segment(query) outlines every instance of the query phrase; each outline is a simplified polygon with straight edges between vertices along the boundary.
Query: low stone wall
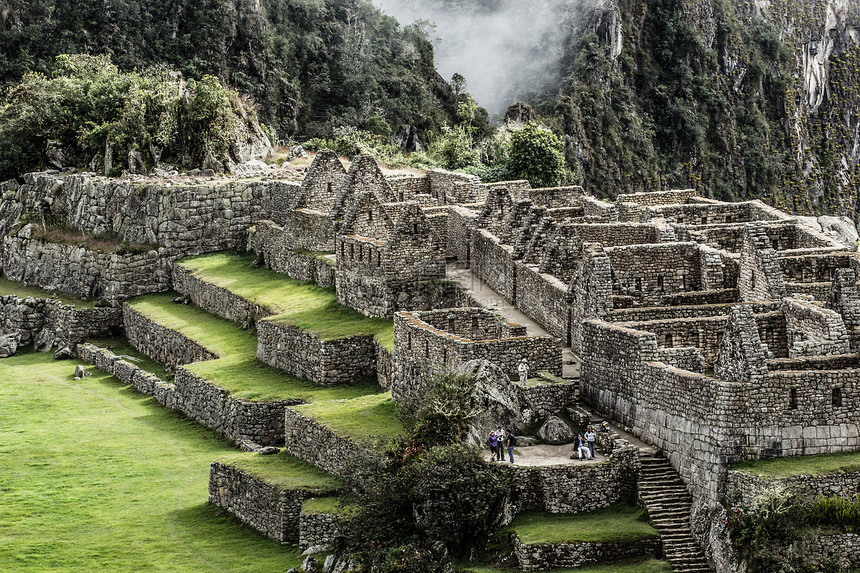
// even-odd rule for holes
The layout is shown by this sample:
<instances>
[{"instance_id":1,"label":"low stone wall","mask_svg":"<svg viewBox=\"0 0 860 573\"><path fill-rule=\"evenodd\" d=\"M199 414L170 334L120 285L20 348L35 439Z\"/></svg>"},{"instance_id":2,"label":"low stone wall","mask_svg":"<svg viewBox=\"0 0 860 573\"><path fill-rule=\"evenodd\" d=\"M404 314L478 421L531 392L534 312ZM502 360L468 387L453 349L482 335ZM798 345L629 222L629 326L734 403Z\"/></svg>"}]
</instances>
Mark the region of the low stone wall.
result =
<instances>
[{"instance_id":1,"label":"low stone wall","mask_svg":"<svg viewBox=\"0 0 860 573\"><path fill-rule=\"evenodd\" d=\"M304 512L300 514L299 525L299 548L303 551L313 548L329 550L334 547L342 536L344 521L343 516L329 513L310 513Z\"/></svg>"},{"instance_id":2,"label":"low stone wall","mask_svg":"<svg viewBox=\"0 0 860 573\"><path fill-rule=\"evenodd\" d=\"M659 554L662 550L662 543L659 536L631 542L596 542L549 544L524 544L514 532L511 536L514 553L522 571L545 571L559 568L580 567L587 565L609 563L620 560Z\"/></svg>"},{"instance_id":3,"label":"low stone wall","mask_svg":"<svg viewBox=\"0 0 860 573\"><path fill-rule=\"evenodd\" d=\"M305 254L290 247L285 229L270 221L261 221L249 229L248 249L263 257L263 261L266 267L275 272L283 274L297 280L310 281L323 288L335 286L335 269L336 265L333 260L313 254Z\"/></svg>"},{"instance_id":4,"label":"low stone wall","mask_svg":"<svg viewBox=\"0 0 860 573\"><path fill-rule=\"evenodd\" d=\"M576 513L592 511L610 506L621 501L634 501L640 467L638 448L626 446L614 451L607 462L582 464L573 461L568 465L544 466L533 467L512 465L516 491L515 514L530 511L543 511L553 513Z\"/></svg>"},{"instance_id":5,"label":"low stone wall","mask_svg":"<svg viewBox=\"0 0 860 573\"><path fill-rule=\"evenodd\" d=\"M315 495L314 491L291 490L277 487L230 465L215 462L210 465L209 492L209 502L227 510L255 530L268 537L283 544L296 544L300 538L300 518L302 502L307 498Z\"/></svg>"},{"instance_id":6,"label":"low stone wall","mask_svg":"<svg viewBox=\"0 0 860 573\"><path fill-rule=\"evenodd\" d=\"M169 267L172 260L163 249L140 254L123 255L97 252L83 247L30 239L27 225L15 236L7 236L3 239L2 264L3 274L11 280L60 292L79 298L93 300L103 299L111 303L121 302L128 298L149 293L170 290L170 278Z\"/></svg>"},{"instance_id":7,"label":"low stone wall","mask_svg":"<svg viewBox=\"0 0 860 573\"><path fill-rule=\"evenodd\" d=\"M172 277L174 290L188 297L193 304L210 313L239 324L246 324L255 323L273 314L271 311L246 300L230 291L195 277L189 269L178 264L173 266Z\"/></svg>"},{"instance_id":8,"label":"low stone wall","mask_svg":"<svg viewBox=\"0 0 860 573\"><path fill-rule=\"evenodd\" d=\"M82 360L93 364L101 370L113 375L122 382L131 385L140 393L153 396L159 404L172 410L175 406L176 402L173 384L166 383L156 375L140 368L136 365L122 359L109 350L87 343L78 345L77 350L78 357Z\"/></svg>"},{"instance_id":9,"label":"low stone wall","mask_svg":"<svg viewBox=\"0 0 860 573\"><path fill-rule=\"evenodd\" d=\"M81 308L74 305L67 305L55 299L45 298L21 298L14 295L0 296L0 334L18 331L21 335L21 343L25 345L37 341L43 346L48 347L66 345L75 346L88 338L119 335L123 330L122 310L118 308Z\"/></svg>"},{"instance_id":10,"label":"low stone wall","mask_svg":"<svg viewBox=\"0 0 860 573\"><path fill-rule=\"evenodd\" d=\"M374 343L376 350L376 370L377 382L382 389L386 391L390 389L393 378L393 363L392 352L374 339Z\"/></svg>"},{"instance_id":11,"label":"low stone wall","mask_svg":"<svg viewBox=\"0 0 860 573\"><path fill-rule=\"evenodd\" d=\"M177 369L174 381L176 400L175 409L192 418L203 426L223 434L231 442L241 445L250 443L265 446L281 446L284 442L284 413L289 405L296 405L301 400L281 400L261 402L254 402L232 397L229 391L220 388L214 384L198 377L186 369L181 367Z\"/></svg>"},{"instance_id":12,"label":"low stone wall","mask_svg":"<svg viewBox=\"0 0 860 573\"><path fill-rule=\"evenodd\" d=\"M832 559L836 560L841 570L846 570L860 567L860 535L852 533L846 533L844 534L824 535L816 537L813 541L813 545L810 550L813 555L820 556L819 560L823 561Z\"/></svg>"},{"instance_id":13,"label":"low stone wall","mask_svg":"<svg viewBox=\"0 0 860 573\"><path fill-rule=\"evenodd\" d=\"M375 376L377 371L377 346L372 336L356 336L334 340L321 340L313 334L295 327L285 325L267 318L257 323L259 341L257 352L258 359L264 363L320 385L350 384Z\"/></svg>"},{"instance_id":14,"label":"low stone wall","mask_svg":"<svg viewBox=\"0 0 860 573\"><path fill-rule=\"evenodd\" d=\"M545 418L577 403L578 393L578 383L547 383L520 389L523 400L532 411L533 415L538 418Z\"/></svg>"},{"instance_id":15,"label":"low stone wall","mask_svg":"<svg viewBox=\"0 0 860 573\"><path fill-rule=\"evenodd\" d=\"M369 450L350 440L339 436L315 421L290 408L286 408L284 422L285 439L283 445L288 453L336 476L343 476L352 471L351 461L364 456L373 455Z\"/></svg>"},{"instance_id":16,"label":"low stone wall","mask_svg":"<svg viewBox=\"0 0 860 573\"><path fill-rule=\"evenodd\" d=\"M190 339L179 333L163 326L151 320L131 307L127 303L123 307L123 322L127 339L131 345L147 356L163 364L175 366L216 359L216 355Z\"/></svg>"},{"instance_id":17,"label":"low stone wall","mask_svg":"<svg viewBox=\"0 0 860 573\"><path fill-rule=\"evenodd\" d=\"M819 475L800 475L780 478L768 477L761 475L754 475L744 471L736 470L729 470L726 480L726 493L732 498L736 495L743 504L750 505L757 493L771 486L781 485L796 491L804 498L811 499L821 496L828 497L850 497L860 490L860 471Z\"/></svg>"}]
</instances>

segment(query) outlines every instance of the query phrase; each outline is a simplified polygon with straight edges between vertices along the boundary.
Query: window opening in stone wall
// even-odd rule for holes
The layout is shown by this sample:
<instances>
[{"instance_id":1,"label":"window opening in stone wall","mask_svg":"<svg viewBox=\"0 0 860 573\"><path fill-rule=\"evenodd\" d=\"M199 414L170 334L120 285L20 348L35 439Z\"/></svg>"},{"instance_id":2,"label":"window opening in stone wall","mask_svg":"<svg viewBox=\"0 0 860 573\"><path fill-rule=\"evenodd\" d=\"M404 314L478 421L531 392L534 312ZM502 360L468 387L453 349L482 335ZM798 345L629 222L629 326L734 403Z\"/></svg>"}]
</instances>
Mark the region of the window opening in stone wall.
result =
<instances>
[{"instance_id":1,"label":"window opening in stone wall","mask_svg":"<svg viewBox=\"0 0 860 573\"><path fill-rule=\"evenodd\" d=\"M792 388L789 392L789 400L788 405L789 409L797 409L798 406L797 401L797 388Z\"/></svg>"},{"instance_id":2,"label":"window opening in stone wall","mask_svg":"<svg viewBox=\"0 0 860 573\"><path fill-rule=\"evenodd\" d=\"M680 280L681 278L681 290L682 292L686 291L686 275L681 275Z\"/></svg>"},{"instance_id":3,"label":"window opening in stone wall","mask_svg":"<svg viewBox=\"0 0 860 573\"><path fill-rule=\"evenodd\" d=\"M350 246L350 259L354 259L354 254L355 256L354 249L354 244L351 243Z\"/></svg>"},{"instance_id":4,"label":"window opening in stone wall","mask_svg":"<svg viewBox=\"0 0 860 573\"><path fill-rule=\"evenodd\" d=\"M447 363L448 361L448 357L447 348L443 348L443 360L442 358L443 363Z\"/></svg>"},{"instance_id":5,"label":"window opening in stone wall","mask_svg":"<svg viewBox=\"0 0 860 573\"><path fill-rule=\"evenodd\" d=\"M415 236L417 236L419 231L418 228L418 223L413 223L412 226L412 234Z\"/></svg>"},{"instance_id":6,"label":"window opening in stone wall","mask_svg":"<svg viewBox=\"0 0 860 573\"><path fill-rule=\"evenodd\" d=\"M755 291L756 287L756 279L755 272L753 271L750 276L750 280L751 288L750 286L751 291Z\"/></svg>"},{"instance_id":7,"label":"window opening in stone wall","mask_svg":"<svg viewBox=\"0 0 860 573\"><path fill-rule=\"evenodd\" d=\"M332 182L328 182L327 185L327 193L330 194L332 193L333 189L333 187Z\"/></svg>"},{"instance_id":8,"label":"window opening in stone wall","mask_svg":"<svg viewBox=\"0 0 860 573\"><path fill-rule=\"evenodd\" d=\"M376 256L376 266L379 267L381 266L381 255L379 251L377 251Z\"/></svg>"},{"instance_id":9,"label":"window opening in stone wall","mask_svg":"<svg viewBox=\"0 0 860 573\"><path fill-rule=\"evenodd\" d=\"M708 217L706 216L702 216L701 219L701 223L702 225L706 225L708 222Z\"/></svg>"},{"instance_id":10,"label":"window opening in stone wall","mask_svg":"<svg viewBox=\"0 0 860 573\"><path fill-rule=\"evenodd\" d=\"M425 357L428 358L430 357L430 352L429 341L425 341L424 345L424 349Z\"/></svg>"},{"instance_id":11,"label":"window opening in stone wall","mask_svg":"<svg viewBox=\"0 0 860 573\"><path fill-rule=\"evenodd\" d=\"M373 212L374 211L370 210L368 212L368 222L373 222Z\"/></svg>"},{"instance_id":12,"label":"window opening in stone wall","mask_svg":"<svg viewBox=\"0 0 860 573\"><path fill-rule=\"evenodd\" d=\"M358 247L358 258L359 260L363 260L363 247L360 243Z\"/></svg>"},{"instance_id":13,"label":"window opening in stone wall","mask_svg":"<svg viewBox=\"0 0 860 573\"><path fill-rule=\"evenodd\" d=\"M642 288L642 279L640 278L636 278L635 281L635 290L639 292L641 292Z\"/></svg>"},{"instance_id":14,"label":"window opening in stone wall","mask_svg":"<svg viewBox=\"0 0 860 573\"><path fill-rule=\"evenodd\" d=\"M841 387L834 387L832 390L832 405L835 407L842 407L843 403L842 398L842 391Z\"/></svg>"},{"instance_id":15,"label":"window opening in stone wall","mask_svg":"<svg viewBox=\"0 0 860 573\"><path fill-rule=\"evenodd\" d=\"M731 223L733 222L733 218L732 215L728 214L727 214L725 218L725 223Z\"/></svg>"},{"instance_id":16,"label":"window opening in stone wall","mask_svg":"<svg viewBox=\"0 0 860 573\"><path fill-rule=\"evenodd\" d=\"M666 333L665 336L665 346L669 348L673 348L673 335L670 333Z\"/></svg>"},{"instance_id":17,"label":"window opening in stone wall","mask_svg":"<svg viewBox=\"0 0 860 573\"><path fill-rule=\"evenodd\" d=\"M664 290L664 278L662 275L658 275L657 280L657 286L659 291L663 292Z\"/></svg>"},{"instance_id":18,"label":"window opening in stone wall","mask_svg":"<svg viewBox=\"0 0 860 573\"><path fill-rule=\"evenodd\" d=\"M473 333L477 332L478 328L478 318L476 317L472 317L472 331Z\"/></svg>"},{"instance_id":19,"label":"window opening in stone wall","mask_svg":"<svg viewBox=\"0 0 860 573\"><path fill-rule=\"evenodd\" d=\"M455 332L455 318L453 317L448 317L448 331L451 332Z\"/></svg>"},{"instance_id":20,"label":"window opening in stone wall","mask_svg":"<svg viewBox=\"0 0 860 573\"><path fill-rule=\"evenodd\" d=\"M410 350L412 350L412 340L411 333L408 332L407 335L407 348Z\"/></svg>"},{"instance_id":21,"label":"window opening in stone wall","mask_svg":"<svg viewBox=\"0 0 860 573\"><path fill-rule=\"evenodd\" d=\"M779 249L779 239L777 238L773 238L771 241L771 245L773 249L778 251Z\"/></svg>"}]
</instances>

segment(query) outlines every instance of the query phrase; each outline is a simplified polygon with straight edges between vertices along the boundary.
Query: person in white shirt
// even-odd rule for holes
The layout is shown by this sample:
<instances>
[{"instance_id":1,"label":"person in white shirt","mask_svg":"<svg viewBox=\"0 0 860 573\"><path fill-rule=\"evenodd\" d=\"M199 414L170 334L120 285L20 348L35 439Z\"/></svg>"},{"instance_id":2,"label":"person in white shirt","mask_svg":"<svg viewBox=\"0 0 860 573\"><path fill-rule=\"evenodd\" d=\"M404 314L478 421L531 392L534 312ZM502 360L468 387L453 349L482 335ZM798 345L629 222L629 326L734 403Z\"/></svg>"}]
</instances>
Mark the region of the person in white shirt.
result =
<instances>
[{"instance_id":1,"label":"person in white shirt","mask_svg":"<svg viewBox=\"0 0 860 573\"><path fill-rule=\"evenodd\" d=\"M590 457L593 459L595 454L594 453L595 444L596 438L596 434L594 431L592 426L588 426L587 431L584 437L587 442L590 453Z\"/></svg>"},{"instance_id":2,"label":"person in white shirt","mask_svg":"<svg viewBox=\"0 0 860 573\"><path fill-rule=\"evenodd\" d=\"M526 386L529 374L529 366L526 358L522 358L522 359L517 368L518 371L520 384L524 387Z\"/></svg>"}]
</instances>

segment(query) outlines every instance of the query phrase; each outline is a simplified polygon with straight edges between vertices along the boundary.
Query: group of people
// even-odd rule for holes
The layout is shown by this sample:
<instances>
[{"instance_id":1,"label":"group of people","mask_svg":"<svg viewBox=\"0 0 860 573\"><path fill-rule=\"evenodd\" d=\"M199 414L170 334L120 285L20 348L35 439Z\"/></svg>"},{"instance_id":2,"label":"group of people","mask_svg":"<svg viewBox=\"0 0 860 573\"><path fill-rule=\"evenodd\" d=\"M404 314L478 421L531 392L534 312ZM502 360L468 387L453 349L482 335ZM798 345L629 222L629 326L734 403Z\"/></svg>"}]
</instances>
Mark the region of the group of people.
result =
<instances>
[{"instance_id":1,"label":"group of people","mask_svg":"<svg viewBox=\"0 0 860 573\"><path fill-rule=\"evenodd\" d=\"M504 461L504 449L507 448L510 463L514 463L514 459L513 452L514 448L517 444L517 439L514 434L506 431L499 425L497 429L490 432L487 441L491 452L490 461Z\"/></svg>"},{"instance_id":2,"label":"group of people","mask_svg":"<svg viewBox=\"0 0 860 573\"><path fill-rule=\"evenodd\" d=\"M594 455L596 438L596 434L592 426L588 426L585 434L579 433L575 443L575 448L579 459L583 460L583 454L585 454L586 458L590 460L594 459Z\"/></svg>"}]
</instances>

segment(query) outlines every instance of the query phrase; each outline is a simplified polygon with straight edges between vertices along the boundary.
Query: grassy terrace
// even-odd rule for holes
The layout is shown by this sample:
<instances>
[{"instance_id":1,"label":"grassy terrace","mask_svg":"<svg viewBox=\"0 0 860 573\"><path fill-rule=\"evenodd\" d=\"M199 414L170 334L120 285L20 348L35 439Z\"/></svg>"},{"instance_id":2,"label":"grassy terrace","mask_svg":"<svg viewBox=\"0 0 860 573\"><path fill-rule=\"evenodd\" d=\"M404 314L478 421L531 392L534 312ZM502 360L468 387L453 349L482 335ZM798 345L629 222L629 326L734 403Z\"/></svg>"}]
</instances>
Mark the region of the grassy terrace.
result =
<instances>
[{"instance_id":1,"label":"grassy terrace","mask_svg":"<svg viewBox=\"0 0 860 573\"><path fill-rule=\"evenodd\" d=\"M283 571L302 562L295 547L283 547L239 523L227 512L207 504L209 465L213 459L236 451L214 433L180 417L93 367L91 377L73 381L74 362L54 361L49 353L24 353L0 361L0 489L0 571L33 572L55 571L72 572L111 571L230 572Z\"/></svg>"},{"instance_id":2,"label":"grassy terrace","mask_svg":"<svg viewBox=\"0 0 860 573\"><path fill-rule=\"evenodd\" d=\"M600 565L572 568L555 569L544 572L547 573L672 573L673 569L668 562L651 559L644 560L633 560L604 565ZM471 565L463 568L458 568L457 571L473 573L512 573L513 570L507 569L500 569L488 566Z\"/></svg>"},{"instance_id":3,"label":"grassy terrace","mask_svg":"<svg viewBox=\"0 0 860 573\"><path fill-rule=\"evenodd\" d=\"M402 434L404 430L402 422L398 418L396 405L389 392L383 394L369 395L358 398L327 403L316 403L293 407L297 411L321 424L339 436L367 445L374 445L379 438L390 439Z\"/></svg>"},{"instance_id":4,"label":"grassy terrace","mask_svg":"<svg viewBox=\"0 0 860 573\"><path fill-rule=\"evenodd\" d=\"M282 490L296 490L316 492L322 495L335 492L342 487L341 482L335 477L305 462L283 452L275 455L262 456L253 452L243 452L220 457L216 461L239 469Z\"/></svg>"},{"instance_id":5,"label":"grassy terrace","mask_svg":"<svg viewBox=\"0 0 860 573\"><path fill-rule=\"evenodd\" d=\"M172 379L173 375L169 374L164 371L164 365L151 359L136 349L124 338L103 338L99 339L90 339L86 341L101 348L105 348L113 352L115 355L120 356L142 369L152 373L158 376L163 380Z\"/></svg>"},{"instance_id":6,"label":"grassy terrace","mask_svg":"<svg viewBox=\"0 0 860 573\"><path fill-rule=\"evenodd\" d=\"M317 514L324 513L341 515L346 516L351 515L356 508L355 506L343 506L339 497L329 496L331 497L322 497L308 498L303 502L301 512L304 514Z\"/></svg>"},{"instance_id":7,"label":"grassy terrace","mask_svg":"<svg viewBox=\"0 0 860 573\"><path fill-rule=\"evenodd\" d=\"M293 280L264 268L254 268L250 265L255 259L254 255L223 252L184 259L176 263L188 270L196 277L227 290L270 311L277 322L294 326L315 334L324 340L332 340L355 335L372 335L390 350L393 345L393 324L391 320L366 317L353 309L337 304L334 290L320 288L310 283Z\"/></svg>"},{"instance_id":8,"label":"grassy terrace","mask_svg":"<svg viewBox=\"0 0 860 573\"><path fill-rule=\"evenodd\" d=\"M754 460L742 462L734 465L732 469L738 470L773 478L784 478L799 475L819 475L860 471L860 452L848 452L835 454L789 457L767 460Z\"/></svg>"},{"instance_id":9,"label":"grassy terrace","mask_svg":"<svg viewBox=\"0 0 860 573\"><path fill-rule=\"evenodd\" d=\"M516 532L520 540L526 544L546 544L588 542L630 542L659 536L657 530L650 525L647 512L644 508L619 503L605 509L587 513L573 514L531 513L519 515L508 528Z\"/></svg>"},{"instance_id":10,"label":"grassy terrace","mask_svg":"<svg viewBox=\"0 0 860 573\"><path fill-rule=\"evenodd\" d=\"M155 322L178 332L195 341L221 358L217 360L196 363L186 366L188 370L239 397L251 400L299 399L308 402L314 402L354 398L378 391L378 387L370 384L350 386L321 387L297 378L262 363L256 357L257 338L231 322L212 315L193 306L176 304L171 301L173 295L168 293L139 297L128 303L132 308Z\"/></svg>"},{"instance_id":11,"label":"grassy terrace","mask_svg":"<svg viewBox=\"0 0 860 573\"><path fill-rule=\"evenodd\" d=\"M84 308L93 308L95 305L95 301L85 301L71 297L61 293L55 293L36 287L26 286L19 282L16 282L0 277L0 296L9 295L15 295L21 298L25 298L29 296L36 298L53 298L59 300L64 304L75 305Z\"/></svg>"}]
</instances>

